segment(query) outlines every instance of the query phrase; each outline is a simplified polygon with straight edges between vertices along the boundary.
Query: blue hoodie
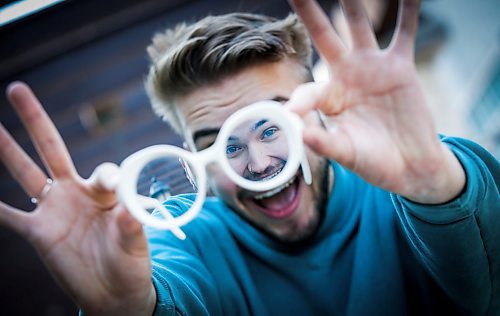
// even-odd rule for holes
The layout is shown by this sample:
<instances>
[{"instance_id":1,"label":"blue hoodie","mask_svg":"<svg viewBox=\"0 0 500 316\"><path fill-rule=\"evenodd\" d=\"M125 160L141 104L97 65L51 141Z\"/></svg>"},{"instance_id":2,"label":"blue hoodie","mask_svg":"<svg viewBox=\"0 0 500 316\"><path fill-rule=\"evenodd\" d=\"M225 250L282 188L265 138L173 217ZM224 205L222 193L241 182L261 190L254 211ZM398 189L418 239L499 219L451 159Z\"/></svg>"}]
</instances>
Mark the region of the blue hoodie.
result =
<instances>
[{"instance_id":1,"label":"blue hoodie","mask_svg":"<svg viewBox=\"0 0 500 316\"><path fill-rule=\"evenodd\" d=\"M464 139L443 138L465 168L467 180L466 187L459 197L445 204L437 205L424 205L415 203L369 184L352 172L333 162L335 181L324 220L318 232L307 244L299 246L284 245L266 236L232 211L217 198L208 198L200 214L183 229L189 237L184 241L178 240L170 232L148 228L147 232L153 264L153 280L157 293L156 315L404 315L475 314L500 315L500 166L498 161L478 145ZM183 212L193 203L194 195L184 195L169 199L167 208Z\"/></svg>"}]
</instances>

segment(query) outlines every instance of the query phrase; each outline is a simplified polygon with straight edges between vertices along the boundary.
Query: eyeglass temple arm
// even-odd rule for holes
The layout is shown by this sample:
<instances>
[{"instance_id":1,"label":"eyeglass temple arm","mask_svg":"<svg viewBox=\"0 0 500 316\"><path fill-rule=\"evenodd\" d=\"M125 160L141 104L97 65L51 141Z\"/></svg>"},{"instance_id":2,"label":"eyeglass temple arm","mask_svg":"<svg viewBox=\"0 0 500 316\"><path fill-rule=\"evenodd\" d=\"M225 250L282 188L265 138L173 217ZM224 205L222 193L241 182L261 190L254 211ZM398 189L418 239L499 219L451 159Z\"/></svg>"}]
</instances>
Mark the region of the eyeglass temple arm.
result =
<instances>
[{"instance_id":1,"label":"eyeglass temple arm","mask_svg":"<svg viewBox=\"0 0 500 316\"><path fill-rule=\"evenodd\" d=\"M310 167L305 150L301 161L301 166L305 183L308 185L311 185L312 181L312 176Z\"/></svg>"},{"instance_id":2,"label":"eyeglass temple arm","mask_svg":"<svg viewBox=\"0 0 500 316\"><path fill-rule=\"evenodd\" d=\"M170 212L157 200L153 198L147 197L139 194L138 193L137 198L140 204L145 208L152 208L156 209L168 220L173 220L174 218ZM186 240L186 234L179 228L181 227L172 227L170 230L176 237L182 240Z\"/></svg>"}]
</instances>

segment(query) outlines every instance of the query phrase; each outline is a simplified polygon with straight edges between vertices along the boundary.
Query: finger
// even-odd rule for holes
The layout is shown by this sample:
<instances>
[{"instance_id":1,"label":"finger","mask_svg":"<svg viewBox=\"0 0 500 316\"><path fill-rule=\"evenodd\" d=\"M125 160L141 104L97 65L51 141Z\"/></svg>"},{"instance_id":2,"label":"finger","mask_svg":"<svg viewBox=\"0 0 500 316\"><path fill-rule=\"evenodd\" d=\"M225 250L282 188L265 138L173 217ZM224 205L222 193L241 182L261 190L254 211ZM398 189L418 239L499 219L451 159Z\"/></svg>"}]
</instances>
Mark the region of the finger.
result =
<instances>
[{"instance_id":1,"label":"finger","mask_svg":"<svg viewBox=\"0 0 500 316\"><path fill-rule=\"evenodd\" d=\"M12 207L0 201L0 224L11 229L16 232L22 236L27 237L30 231L30 223L32 218L29 213L23 211Z\"/></svg>"},{"instance_id":2,"label":"finger","mask_svg":"<svg viewBox=\"0 0 500 316\"><path fill-rule=\"evenodd\" d=\"M284 105L290 110L300 115L304 115L311 111L311 110L318 109L327 115L332 115L342 112L344 105L344 95L342 85L340 82L333 84L329 82L312 82L310 83L303 84L296 88L290 97L289 101Z\"/></svg>"},{"instance_id":3,"label":"finger","mask_svg":"<svg viewBox=\"0 0 500 316\"><path fill-rule=\"evenodd\" d=\"M308 31L315 46L319 53L326 61L331 63L340 57L345 51L345 49L340 38L333 28L328 17L325 14L319 5L315 1L305 0L290 0L290 3L294 10L300 17Z\"/></svg>"},{"instance_id":4,"label":"finger","mask_svg":"<svg viewBox=\"0 0 500 316\"><path fill-rule=\"evenodd\" d=\"M288 109L299 114L299 115L303 115L312 110L317 108L317 103L320 99L326 84L325 82L318 83L314 82L308 82L297 87L292 93L289 99L285 104Z\"/></svg>"},{"instance_id":5,"label":"finger","mask_svg":"<svg viewBox=\"0 0 500 316\"><path fill-rule=\"evenodd\" d=\"M341 1L344 14L349 26L349 30L351 35L351 39L353 44L353 48L357 49L364 48L377 48L378 46L371 24L364 8L360 0L343 0Z\"/></svg>"},{"instance_id":6,"label":"finger","mask_svg":"<svg viewBox=\"0 0 500 316\"><path fill-rule=\"evenodd\" d=\"M23 122L24 125L28 131L37 151L53 177L58 178L66 177L76 173L68 151L61 137L56 128L31 90L25 83L19 82L10 84L7 90L7 95L10 101Z\"/></svg>"},{"instance_id":7,"label":"finger","mask_svg":"<svg viewBox=\"0 0 500 316\"><path fill-rule=\"evenodd\" d=\"M117 231L118 235L118 241L122 249L124 249L127 253L137 255L147 255L147 243L146 239L144 235L143 228L142 224L132 217L132 215L127 211L123 205L118 205L114 211L117 217L116 224Z\"/></svg>"},{"instance_id":8,"label":"finger","mask_svg":"<svg viewBox=\"0 0 500 316\"><path fill-rule=\"evenodd\" d=\"M0 158L7 168L13 177L21 186L28 195L32 197L38 195L46 184L47 178L45 174L15 141L0 122Z\"/></svg>"},{"instance_id":9,"label":"finger","mask_svg":"<svg viewBox=\"0 0 500 316\"><path fill-rule=\"evenodd\" d=\"M305 144L319 155L334 160L348 168L353 168L353 152L351 144L348 137L339 129L337 125L330 125L326 128L322 126L308 126L308 128L303 130L303 139Z\"/></svg>"},{"instance_id":10,"label":"finger","mask_svg":"<svg viewBox=\"0 0 500 316\"><path fill-rule=\"evenodd\" d=\"M90 189L90 193L94 199L99 200L102 206L104 211L111 211L117 204L117 197L116 192L120 179L120 170L117 165L109 162L106 162L99 165L88 179L84 181Z\"/></svg>"},{"instance_id":11,"label":"finger","mask_svg":"<svg viewBox=\"0 0 500 316\"><path fill-rule=\"evenodd\" d=\"M94 171L89 179L89 182L91 186L98 190L101 190L113 192L117 187L120 180L120 169L115 163L106 162L99 165Z\"/></svg>"},{"instance_id":12,"label":"finger","mask_svg":"<svg viewBox=\"0 0 500 316\"><path fill-rule=\"evenodd\" d=\"M418 23L420 0L399 0L398 20L396 30L390 46L392 50L413 59L415 40L418 27Z\"/></svg>"}]
</instances>

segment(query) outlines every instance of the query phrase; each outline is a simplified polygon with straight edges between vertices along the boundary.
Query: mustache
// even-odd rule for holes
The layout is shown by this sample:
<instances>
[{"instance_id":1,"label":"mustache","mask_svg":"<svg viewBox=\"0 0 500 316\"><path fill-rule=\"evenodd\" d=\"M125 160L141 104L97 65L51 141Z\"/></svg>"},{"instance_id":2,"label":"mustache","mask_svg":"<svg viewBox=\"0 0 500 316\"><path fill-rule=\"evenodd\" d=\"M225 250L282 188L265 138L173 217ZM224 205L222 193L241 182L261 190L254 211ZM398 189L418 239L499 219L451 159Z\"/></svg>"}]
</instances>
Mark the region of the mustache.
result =
<instances>
[{"instance_id":1,"label":"mustache","mask_svg":"<svg viewBox=\"0 0 500 316\"><path fill-rule=\"evenodd\" d=\"M277 175L282 171L285 166L287 161L285 160L279 160L279 161L273 164L266 167L264 171L260 172L251 172L247 169L243 175L244 178L251 181L261 181L270 179L276 176Z\"/></svg>"}]
</instances>

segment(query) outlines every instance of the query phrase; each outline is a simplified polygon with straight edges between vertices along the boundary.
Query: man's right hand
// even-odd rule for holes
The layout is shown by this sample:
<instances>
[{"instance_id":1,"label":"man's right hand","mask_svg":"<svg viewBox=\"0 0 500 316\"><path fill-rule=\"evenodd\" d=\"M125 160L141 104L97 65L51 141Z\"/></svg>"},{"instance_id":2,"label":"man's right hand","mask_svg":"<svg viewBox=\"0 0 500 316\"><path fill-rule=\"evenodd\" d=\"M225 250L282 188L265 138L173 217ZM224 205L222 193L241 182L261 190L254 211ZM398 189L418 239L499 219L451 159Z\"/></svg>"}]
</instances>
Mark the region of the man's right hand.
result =
<instances>
[{"instance_id":1,"label":"man's right hand","mask_svg":"<svg viewBox=\"0 0 500 316\"><path fill-rule=\"evenodd\" d=\"M147 243L142 227L117 200L112 179L118 180L119 170L117 166L109 163L99 166L89 180L82 179L77 173L67 149L58 131L29 87L25 83L15 82L8 87L7 95L27 130L53 181L49 191L41 196L36 209L29 213L12 207L0 201L0 224L12 229L28 240L36 249L45 264L62 288L83 310L87 315L107 314L136 315L151 315L155 307L156 295L151 279L151 266ZM48 177L20 147L0 123L0 158L14 177L29 196L38 197L46 185Z\"/></svg>"}]
</instances>

